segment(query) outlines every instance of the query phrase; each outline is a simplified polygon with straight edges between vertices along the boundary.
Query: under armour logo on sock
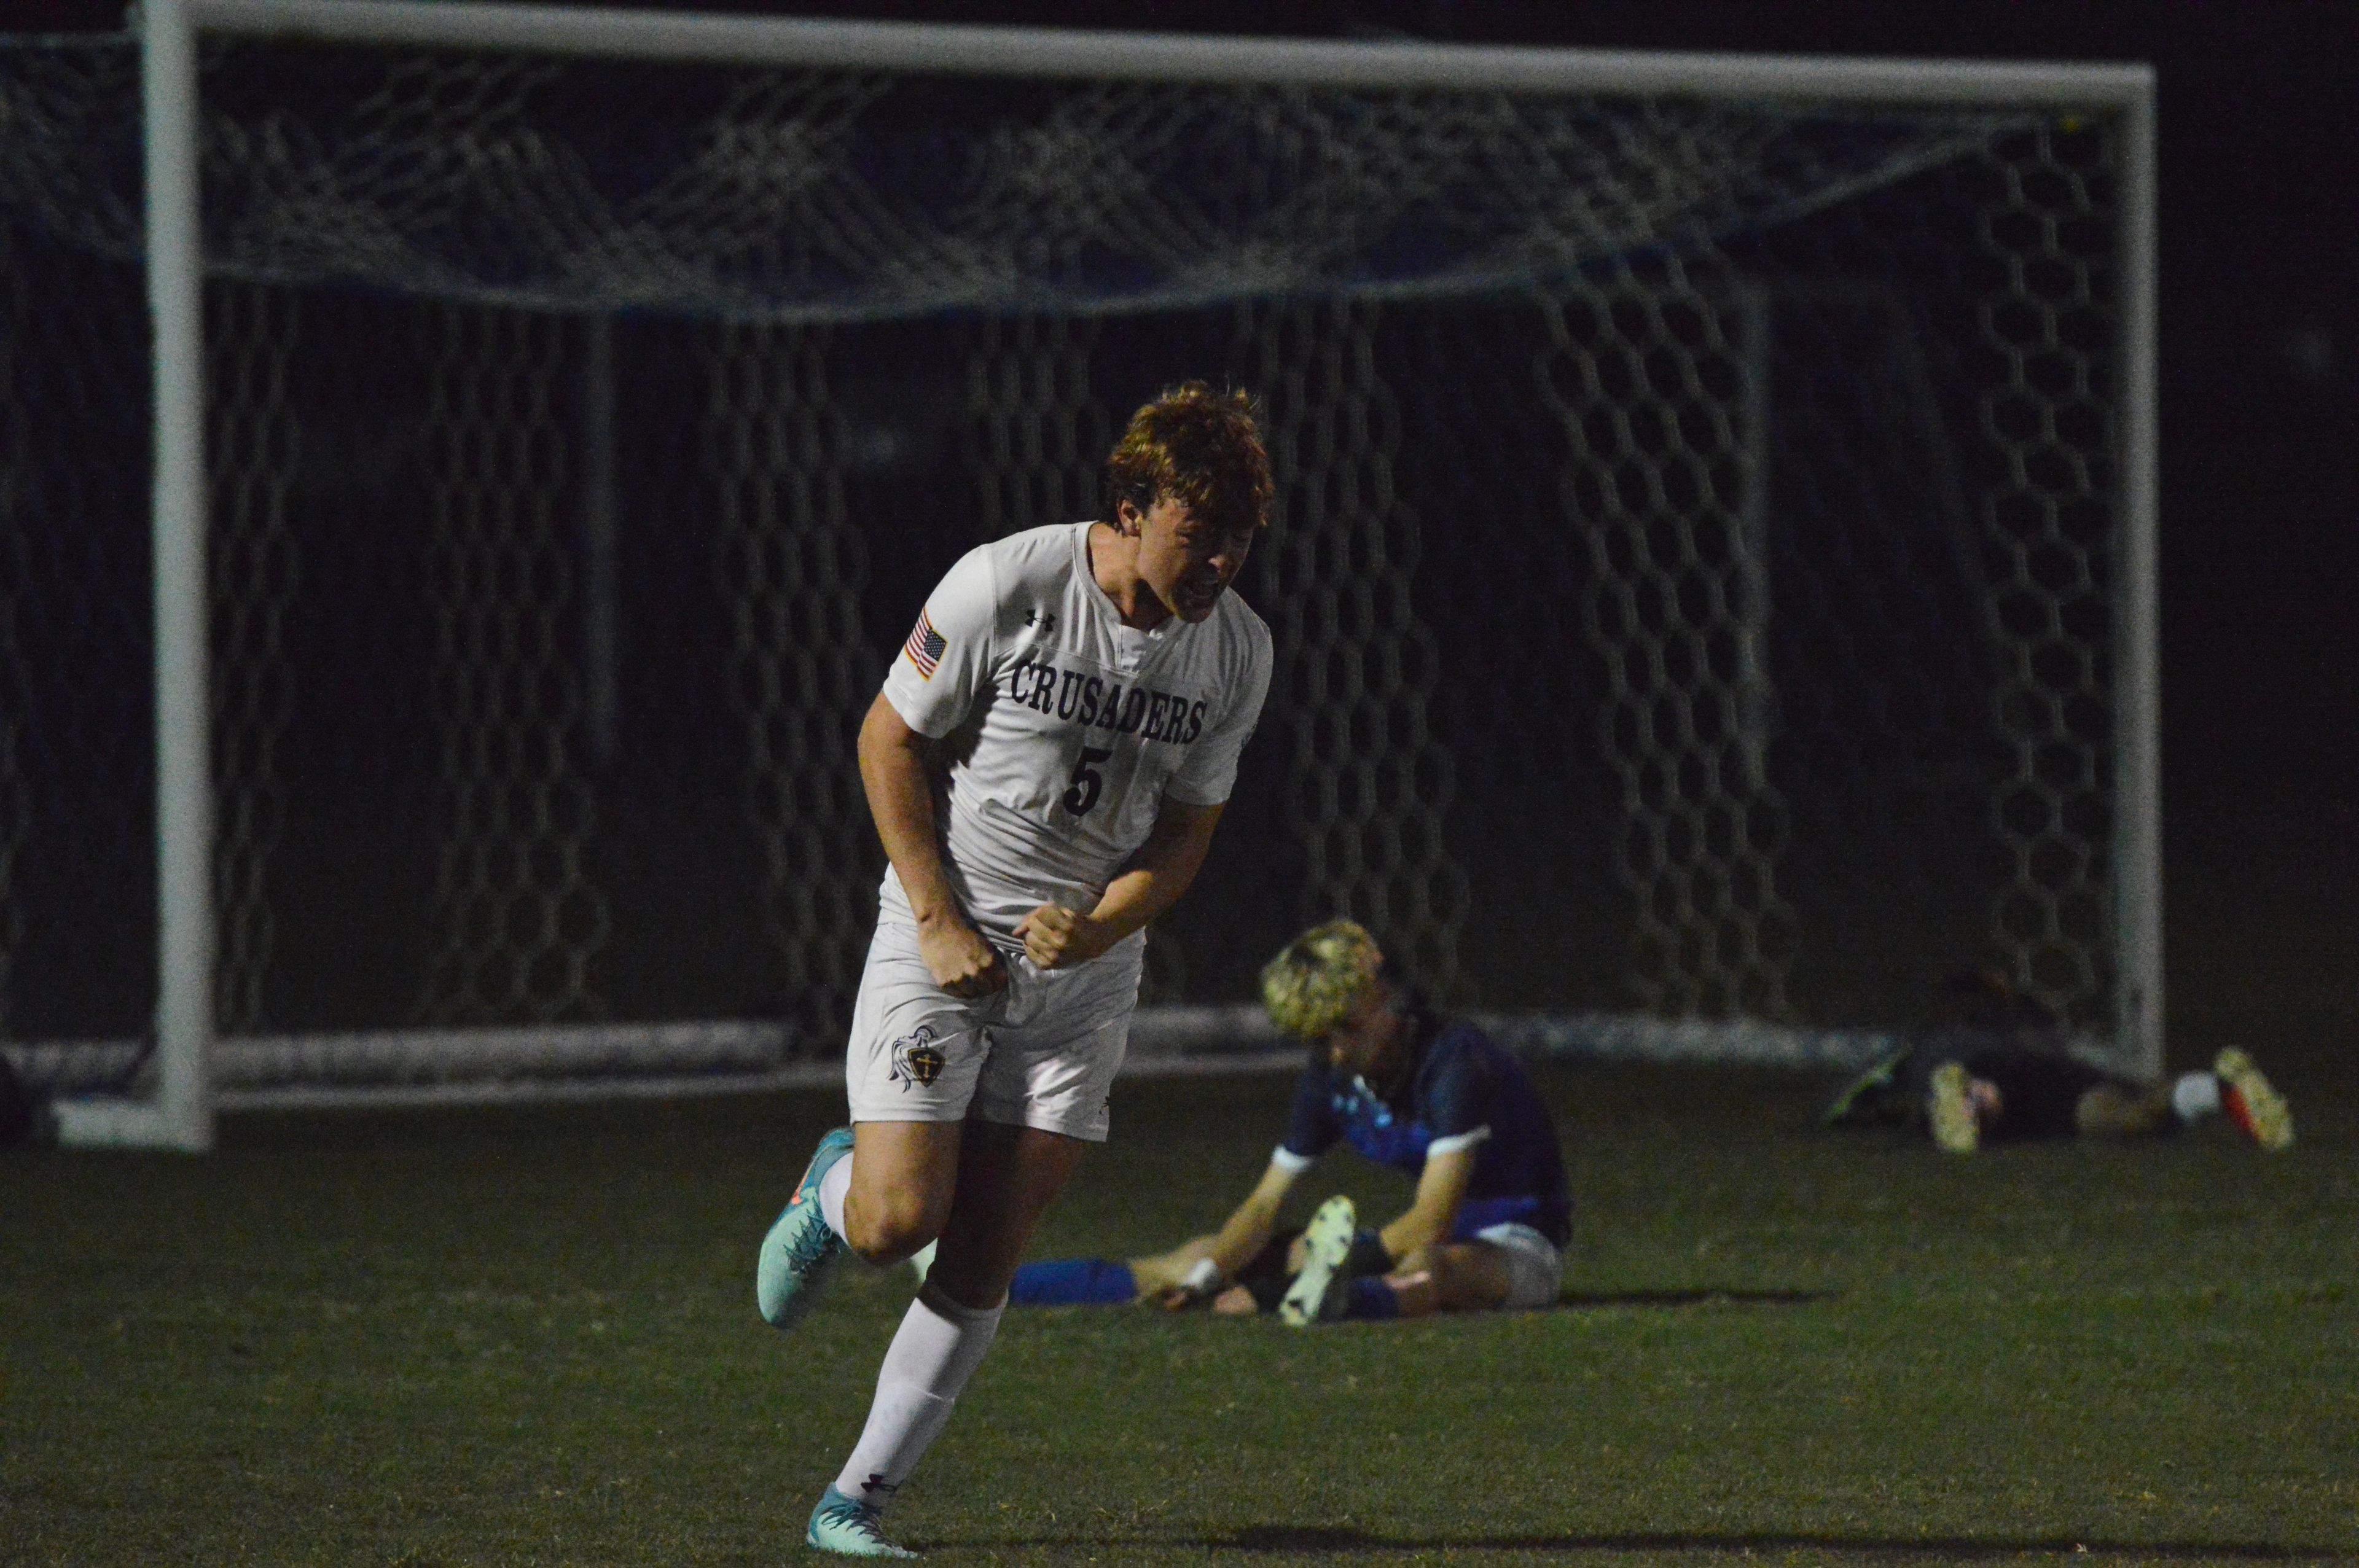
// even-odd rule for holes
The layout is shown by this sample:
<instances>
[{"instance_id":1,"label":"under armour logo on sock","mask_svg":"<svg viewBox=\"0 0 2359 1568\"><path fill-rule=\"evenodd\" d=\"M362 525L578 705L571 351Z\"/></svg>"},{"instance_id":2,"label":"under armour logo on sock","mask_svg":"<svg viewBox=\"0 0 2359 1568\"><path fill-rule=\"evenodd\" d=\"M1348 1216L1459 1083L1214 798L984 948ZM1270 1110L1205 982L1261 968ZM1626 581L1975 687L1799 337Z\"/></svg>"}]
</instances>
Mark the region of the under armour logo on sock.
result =
<instances>
[{"instance_id":1,"label":"under armour logo on sock","mask_svg":"<svg viewBox=\"0 0 2359 1568\"><path fill-rule=\"evenodd\" d=\"M888 1500L898 1491L898 1484L887 1482L881 1473L873 1473L860 1484L860 1490L864 1498Z\"/></svg>"}]
</instances>

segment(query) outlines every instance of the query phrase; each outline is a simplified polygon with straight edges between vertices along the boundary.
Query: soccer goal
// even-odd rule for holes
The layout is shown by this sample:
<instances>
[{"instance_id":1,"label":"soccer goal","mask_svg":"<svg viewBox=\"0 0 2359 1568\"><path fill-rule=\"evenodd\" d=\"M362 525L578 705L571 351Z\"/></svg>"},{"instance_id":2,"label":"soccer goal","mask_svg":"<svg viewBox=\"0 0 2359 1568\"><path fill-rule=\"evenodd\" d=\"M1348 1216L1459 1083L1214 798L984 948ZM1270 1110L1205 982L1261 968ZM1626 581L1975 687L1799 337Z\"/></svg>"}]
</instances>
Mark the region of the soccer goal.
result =
<instances>
[{"instance_id":1,"label":"soccer goal","mask_svg":"<svg viewBox=\"0 0 2359 1568\"><path fill-rule=\"evenodd\" d=\"M882 870L851 752L855 726L926 588L963 548L1014 529L1093 514L1097 462L1130 408L1182 377L1237 383L1264 398L1282 503L1243 585L1277 635L1278 676L1210 866L1151 938L1143 1039L1250 1036L1255 969L1299 925L1358 916L1435 991L1534 1047L1839 1064L1930 1018L1945 973L1995 968L2100 1057L2148 1076L2161 1067L2156 709L2153 81L2145 68L1809 59L1084 33L370 0L144 0L136 38L19 41L0 49L0 1041L21 1072L60 1091L72 1140L204 1146L214 1106L777 1083L839 1049Z\"/></svg>"}]
</instances>

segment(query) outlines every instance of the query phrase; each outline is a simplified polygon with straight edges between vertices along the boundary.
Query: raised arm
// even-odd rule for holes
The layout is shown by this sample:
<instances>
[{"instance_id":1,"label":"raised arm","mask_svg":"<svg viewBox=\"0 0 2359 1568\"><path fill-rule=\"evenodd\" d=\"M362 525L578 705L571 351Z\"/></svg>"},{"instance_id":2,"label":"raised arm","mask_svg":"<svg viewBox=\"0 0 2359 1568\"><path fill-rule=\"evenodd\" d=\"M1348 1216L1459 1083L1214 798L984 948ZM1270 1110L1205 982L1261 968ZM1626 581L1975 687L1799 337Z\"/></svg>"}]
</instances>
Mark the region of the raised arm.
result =
<instances>
[{"instance_id":1,"label":"raised arm","mask_svg":"<svg viewBox=\"0 0 2359 1568\"><path fill-rule=\"evenodd\" d=\"M1148 838L1108 884L1094 908L1085 914L1048 903L1033 911L1016 927L1032 961L1046 970L1072 966L1099 956L1167 911L1188 888L1204 862L1223 806L1199 806L1165 798Z\"/></svg>"},{"instance_id":2,"label":"raised arm","mask_svg":"<svg viewBox=\"0 0 2359 1568\"><path fill-rule=\"evenodd\" d=\"M981 996L1005 988L1008 978L1006 966L975 928L956 898L944 870L936 822L931 772L930 741L908 724L882 693L872 704L858 735L857 754L865 794L881 841L915 915L921 951L936 982L952 996Z\"/></svg>"}]
</instances>

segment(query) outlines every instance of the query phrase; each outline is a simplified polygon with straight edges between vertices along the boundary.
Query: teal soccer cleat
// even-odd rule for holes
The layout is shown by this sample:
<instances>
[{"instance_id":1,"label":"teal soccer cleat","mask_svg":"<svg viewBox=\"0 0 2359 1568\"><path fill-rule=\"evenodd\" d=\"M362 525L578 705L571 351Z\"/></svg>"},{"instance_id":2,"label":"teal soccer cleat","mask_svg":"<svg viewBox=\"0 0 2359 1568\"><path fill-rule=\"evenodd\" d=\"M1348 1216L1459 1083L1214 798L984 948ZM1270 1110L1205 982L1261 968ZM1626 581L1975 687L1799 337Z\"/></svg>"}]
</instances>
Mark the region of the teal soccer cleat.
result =
<instances>
[{"instance_id":1,"label":"teal soccer cleat","mask_svg":"<svg viewBox=\"0 0 2359 1568\"><path fill-rule=\"evenodd\" d=\"M838 1128L821 1138L792 1197L767 1233L761 1247L757 1265L757 1304L764 1321L782 1331L793 1329L810 1310L844 1247L821 1214L817 1194L822 1176L853 1147L853 1133L850 1128Z\"/></svg>"},{"instance_id":2,"label":"teal soccer cleat","mask_svg":"<svg viewBox=\"0 0 2359 1568\"><path fill-rule=\"evenodd\" d=\"M1356 1232L1356 1213L1350 1198L1339 1195L1329 1199L1317 1210L1303 1235L1305 1262L1278 1306L1282 1323L1297 1328L1341 1317L1348 1298L1348 1280L1342 1267L1351 1251Z\"/></svg>"},{"instance_id":3,"label":"teal soccer cleat","mask_svg":"<svg viewBox=\"0 0 2359 1568\"><path fill-rule=\"evenodd\" d=\"M868 1505L850 1498L831 1484L813 1510L806 1536L806 1544L815 1549L844 1555L908 1559L919 1555L890 1541L883 1533L878 1513Z\"/></svg>"}]
</instances>

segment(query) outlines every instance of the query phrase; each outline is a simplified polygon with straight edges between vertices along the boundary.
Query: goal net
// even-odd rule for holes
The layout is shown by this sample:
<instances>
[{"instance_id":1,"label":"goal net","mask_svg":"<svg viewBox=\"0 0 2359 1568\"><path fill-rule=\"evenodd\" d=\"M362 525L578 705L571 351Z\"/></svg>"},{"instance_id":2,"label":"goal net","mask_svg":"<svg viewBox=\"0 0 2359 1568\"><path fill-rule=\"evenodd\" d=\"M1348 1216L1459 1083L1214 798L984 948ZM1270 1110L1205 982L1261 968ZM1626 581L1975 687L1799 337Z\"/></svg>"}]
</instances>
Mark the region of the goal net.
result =
<instances>
[{"instance_id":1,"label":"goal net","mask_svg":"<svg viewBox=\"0 0 2359 1568\"><path fill-rule=\"evenodd\" d=\"M1355 915L1436 992L1535 1044L1839 1063L1933 1015L1945 973L1995 968L2101 1055L2157 1067L2147 343L2141 80L2128 73L1796 68L1518 52L999 34L1023 49L974 54L973 30L738 21L750 63L573 49L205 33L199 55L215 1083L227 1104L327 1089L766 1074L840 1050L882 866L852 757L853 733L923 592L962 550L1012 530L1093 515L1100 459L1131 407L1182 377L1235 383L1262 397L1282 497L1241 588L1277 633L1274 689L1204 875L1151 935L1142 1032L1242 1028L1259 962L1303 923ZM0 48L0 1041L34 1077L86 1087L136 1072L158 995L156 663L147 502L155 420L144 272L138 49L87 39Z\"/></svg>"}]
</instances>

